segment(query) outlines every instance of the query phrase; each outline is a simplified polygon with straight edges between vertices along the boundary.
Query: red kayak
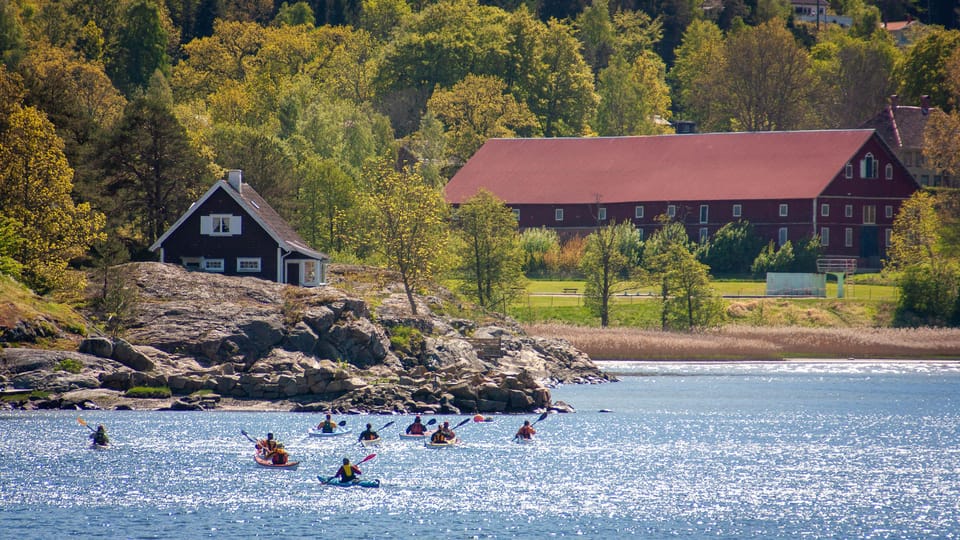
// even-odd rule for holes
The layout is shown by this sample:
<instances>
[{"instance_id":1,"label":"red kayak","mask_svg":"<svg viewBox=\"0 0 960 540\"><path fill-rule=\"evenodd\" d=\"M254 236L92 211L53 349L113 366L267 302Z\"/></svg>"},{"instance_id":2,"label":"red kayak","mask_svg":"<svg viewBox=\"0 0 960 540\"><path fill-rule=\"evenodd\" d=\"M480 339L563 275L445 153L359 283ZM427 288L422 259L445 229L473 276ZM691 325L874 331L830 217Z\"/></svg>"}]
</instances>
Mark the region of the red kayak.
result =
<instances>
[{"instance_id":1,"label":"red kayak","mask_svg":"<svg viewBox=\"0 0 960 540\"><path fill-rule=\"evenodd\" d=\"M257 464L263 467L269 468L280 469L286 469L295 470L298 466L300 462L298 461L289 461L284 464L275 464L269 459L265 459L258 454L254 454L254 458Z\"/></svg>"}]
</instances>

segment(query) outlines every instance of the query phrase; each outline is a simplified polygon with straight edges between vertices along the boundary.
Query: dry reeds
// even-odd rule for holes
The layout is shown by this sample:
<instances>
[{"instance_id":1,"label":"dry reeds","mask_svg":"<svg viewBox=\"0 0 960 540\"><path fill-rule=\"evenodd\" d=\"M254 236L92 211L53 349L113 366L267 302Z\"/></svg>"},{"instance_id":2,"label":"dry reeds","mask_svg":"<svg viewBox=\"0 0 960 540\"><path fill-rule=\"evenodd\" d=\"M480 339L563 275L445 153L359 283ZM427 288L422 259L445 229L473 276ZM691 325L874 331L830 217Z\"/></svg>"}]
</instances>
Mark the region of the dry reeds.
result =
<instances>
[{"instance_id":1,"label":"dry reeds","mask_svg":"<svg viewBox=\"0 0 960 540\"><path fill-rule=\"evenodd\" d=\"M805 356L820 358L911 358L916 359L960 357L960 329L829 328L728 326L717 330L695 333L664 332L629 328L593 328L552 323L525 326L525 331L531 334L565 339L595 359L776 359Z\"/></svg>"}]
</instances>

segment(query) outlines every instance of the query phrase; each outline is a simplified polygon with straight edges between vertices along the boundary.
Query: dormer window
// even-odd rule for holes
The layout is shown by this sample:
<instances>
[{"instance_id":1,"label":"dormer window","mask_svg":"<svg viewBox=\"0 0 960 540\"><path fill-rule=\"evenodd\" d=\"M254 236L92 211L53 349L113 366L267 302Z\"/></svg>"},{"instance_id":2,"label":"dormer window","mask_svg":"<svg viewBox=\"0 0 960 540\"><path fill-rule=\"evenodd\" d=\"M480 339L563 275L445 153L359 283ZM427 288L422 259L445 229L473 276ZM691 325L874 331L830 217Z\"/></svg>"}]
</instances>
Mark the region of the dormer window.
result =
<instances>
[{"instance_id":1,"label":"dormer window","mask_svg":"<svg viewBox=\"0 0 960 540\"><path fill-rule=\"evenodd\" d=\"M845 178L848 179L852 179L853 177L853 164L848 162L845 167Z\"/></svg>"},{"instance_id":2,"label":"dormer window","mask_svg":"<svg viewBox=\"0 0 960 540\"><path fill-rule=\"evenodd\" d=\"M860 178L869 179L877 178L878 170L878 162L871 153L867 153L864 158L860 162Z\"/></svg>"},{"instance_id":3,"label":"dormer window","mask_svg":"<svg viewBox=\"0 0 960 540\"><path fill-rule=\"evenodd\" d=\"M201 216L201 234L212 236L223 236L240 235L242 231L242 221L241 216L236 216L224 214L212 214L214 215Z\"/></svg>"}]
</instances>

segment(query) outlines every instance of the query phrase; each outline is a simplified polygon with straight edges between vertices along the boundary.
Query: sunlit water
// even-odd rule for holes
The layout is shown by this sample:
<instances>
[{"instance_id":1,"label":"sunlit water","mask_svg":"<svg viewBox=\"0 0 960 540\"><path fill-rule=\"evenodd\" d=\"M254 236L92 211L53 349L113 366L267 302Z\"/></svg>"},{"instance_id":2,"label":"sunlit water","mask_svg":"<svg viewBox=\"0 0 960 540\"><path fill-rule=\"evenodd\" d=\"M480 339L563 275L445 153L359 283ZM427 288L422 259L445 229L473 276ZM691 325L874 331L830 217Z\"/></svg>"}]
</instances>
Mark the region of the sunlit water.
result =
<instances>
[{"instance_id":1,"label":"sunlit water","mask_svg":"<svg viewBox=\"0 0 960 540\"><path fill-rule=\"evenodd\" d=\"M388 443L376 450L360 449L352 439L316 439L305 434L322 416L286 413L81 412L89 424L106 423L115 445L111 451L87 450L87 429L77 423L75 412L0 412L0 537L15 539L79 537L140 538L320 538L503 538L512 537L773 538L960 538L960 363L885 364L654 364L609 363L604 366L622 376L622 383L561 387L553 396L577 407L577 414L553 415L536 425L540 438L530 446L509 442L522 420L537 416L498 416L493 423L469 424L457 430L467 445L435 451L396 437L407 417L345 417L356 430L369 420L377 427L395 418L397 423L383 431ZM296 472L256 468L241 429L260 436L272 430L302 464ZM381 489L324 487L315 477L332 473L343 456L358 460L374 451L378 456L363 466L365 477L383 480Z\"/></svg>"}]
</instances>

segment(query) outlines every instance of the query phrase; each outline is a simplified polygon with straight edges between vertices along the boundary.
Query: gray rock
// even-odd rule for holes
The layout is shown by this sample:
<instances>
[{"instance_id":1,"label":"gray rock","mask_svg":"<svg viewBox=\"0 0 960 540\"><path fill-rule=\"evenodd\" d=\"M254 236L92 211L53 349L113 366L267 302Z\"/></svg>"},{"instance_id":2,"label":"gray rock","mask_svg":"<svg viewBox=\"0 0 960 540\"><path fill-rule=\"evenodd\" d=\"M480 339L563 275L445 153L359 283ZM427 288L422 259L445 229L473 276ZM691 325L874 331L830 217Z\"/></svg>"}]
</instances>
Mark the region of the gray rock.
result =
<instances>
[{"instance_id":1,"label":"gray rock","mask_svg":"<svg viewBox=\"0 0 960 540\"><path fill-rule=\"evenodd\" d=\"M113 343L110 339L103 337L92 337L82 340L79 346L79 352L93 355L102 358L111 358L113 354Z\"/></svg>"},{"instance_id":2,"label":"gray rock","mask_svg":"<svg viewBox=\"0 0 960 540\"><path fill-rule=\"evenodd\" d=\"M129 343L122 339L115 339L113 346L113 351L112 358L117 361L126 366L137 371L153 371L156 367L153 361L143 353L139 351Z\"/></svg>"}]
</instances>

